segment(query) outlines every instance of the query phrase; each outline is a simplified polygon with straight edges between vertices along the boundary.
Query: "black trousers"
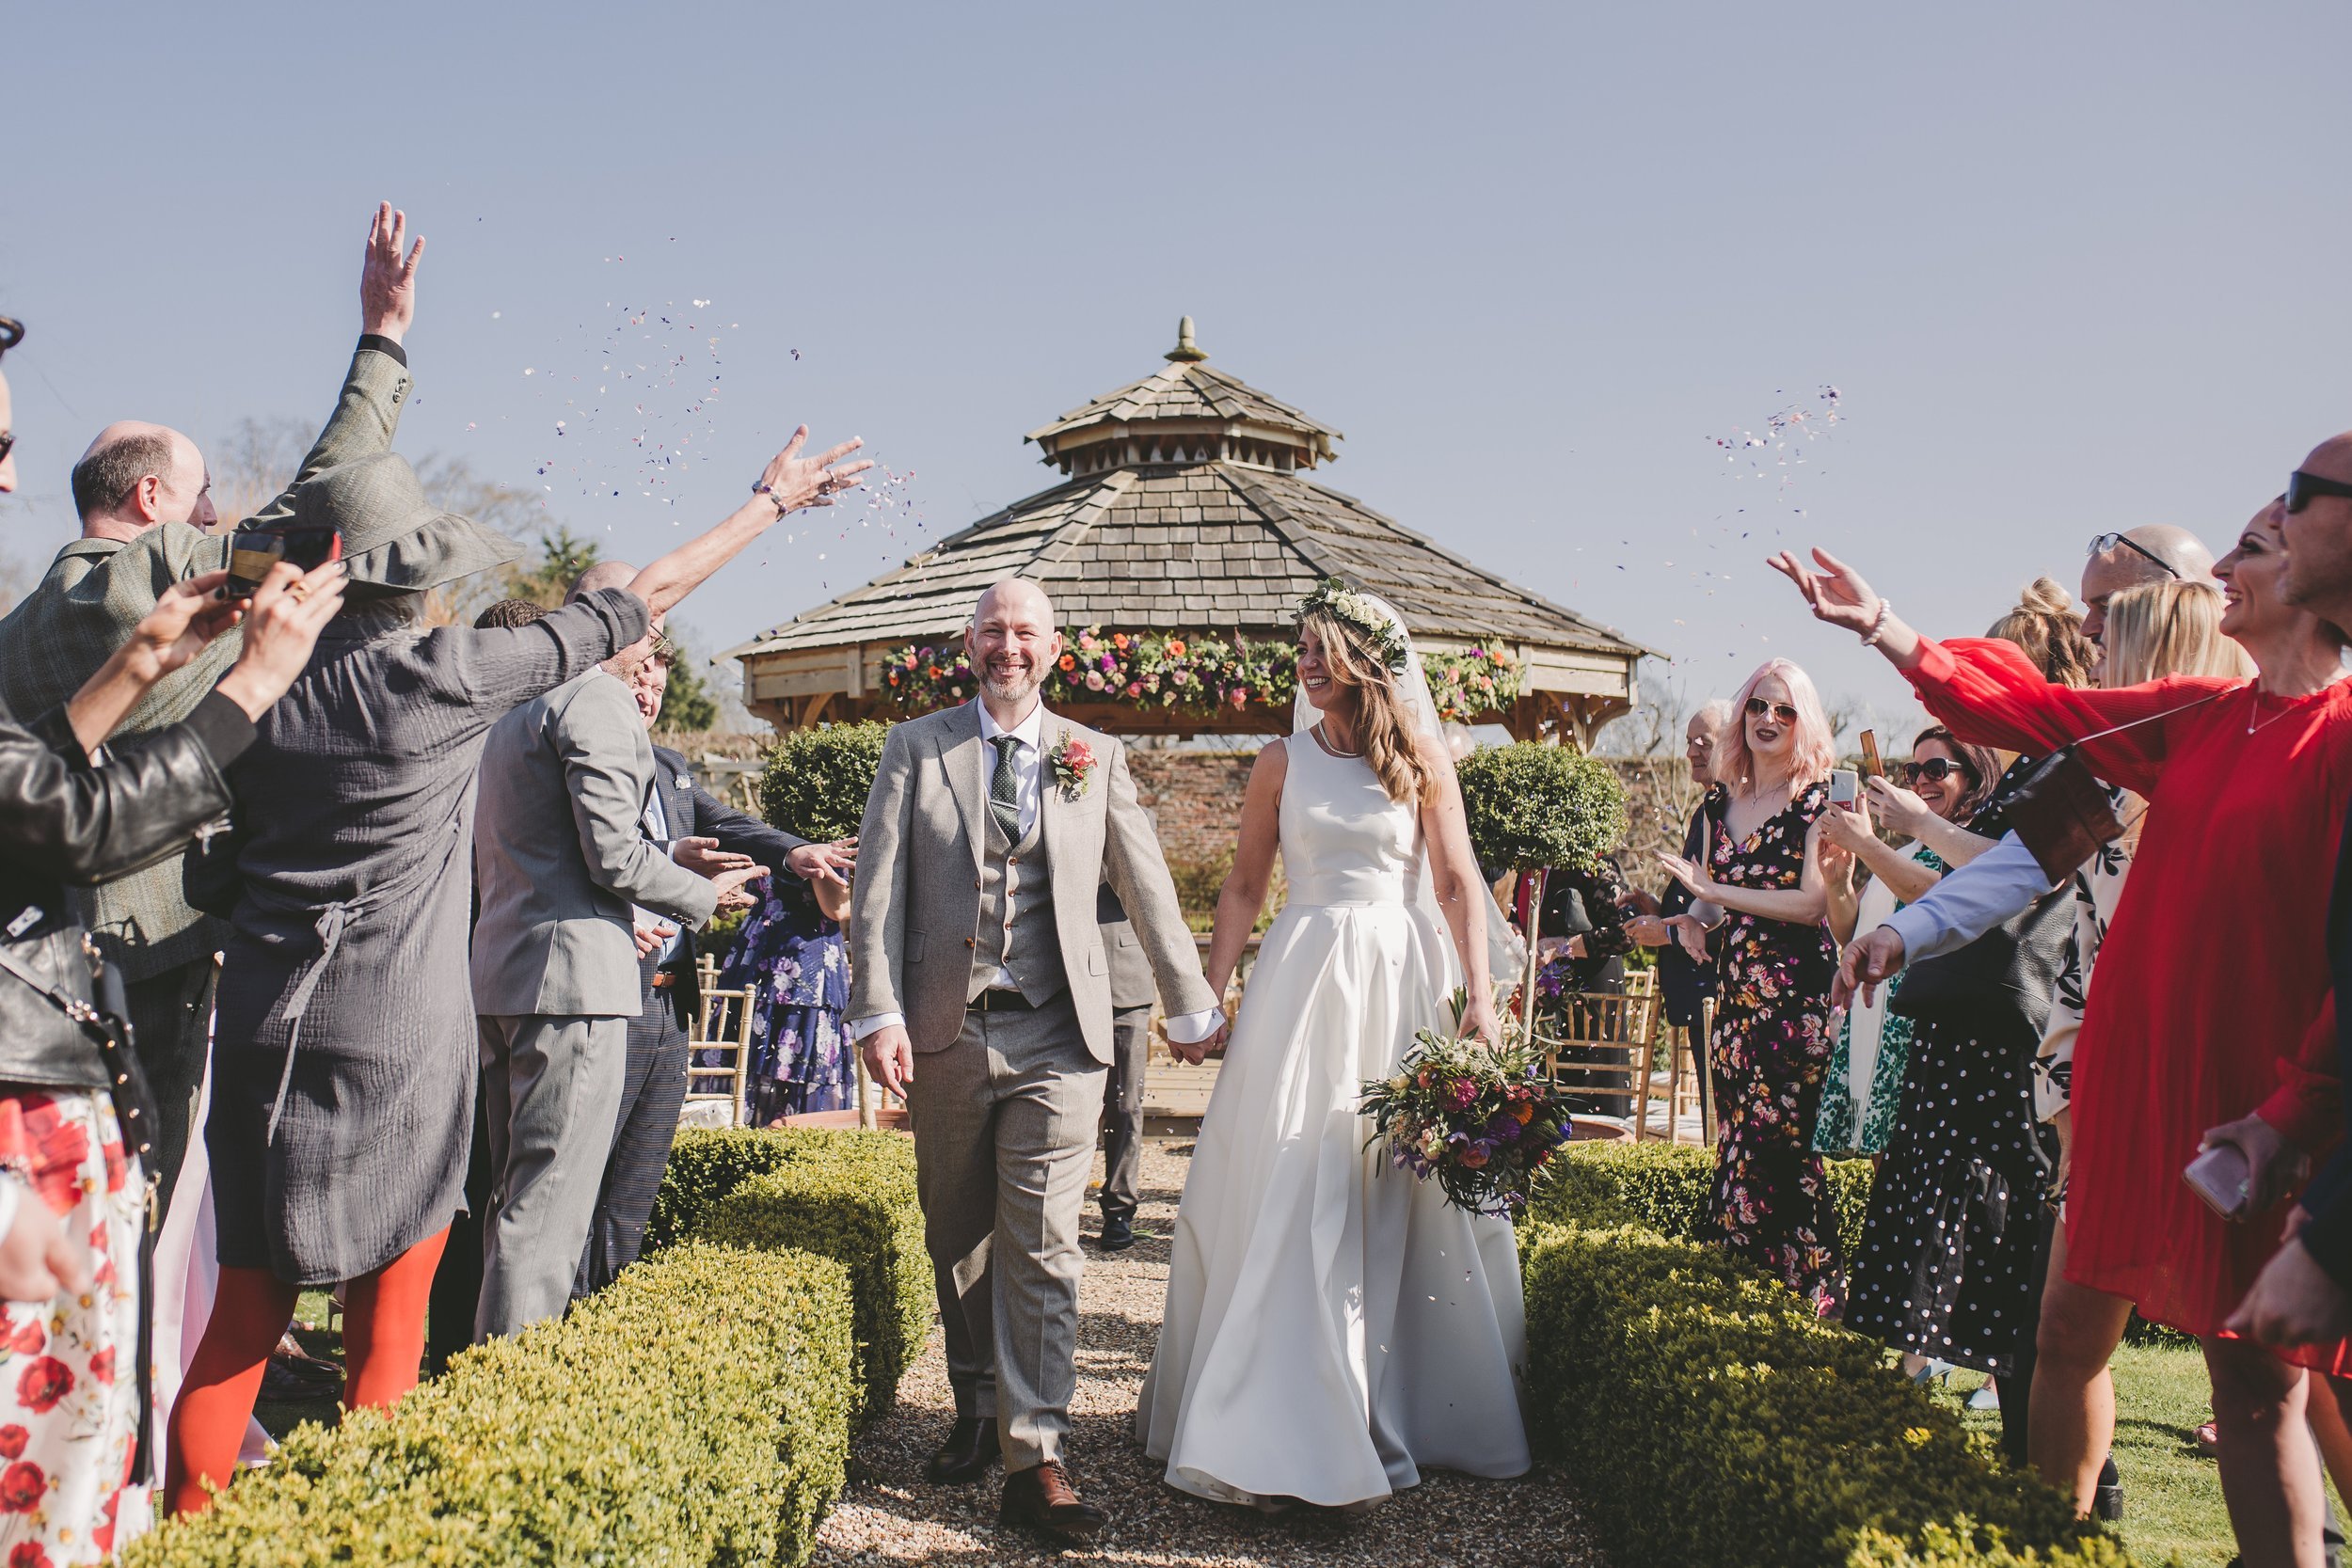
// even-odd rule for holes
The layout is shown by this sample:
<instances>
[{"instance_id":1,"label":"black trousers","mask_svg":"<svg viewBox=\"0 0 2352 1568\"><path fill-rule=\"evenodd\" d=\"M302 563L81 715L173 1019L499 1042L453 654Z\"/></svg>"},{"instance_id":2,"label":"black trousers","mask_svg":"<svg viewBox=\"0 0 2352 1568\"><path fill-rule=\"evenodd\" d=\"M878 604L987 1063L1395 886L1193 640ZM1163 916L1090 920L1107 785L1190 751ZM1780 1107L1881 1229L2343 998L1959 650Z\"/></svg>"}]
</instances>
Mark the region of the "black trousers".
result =
<instances>
[{"instance_id":1,"label":"black trousers","mask_svg":"<svg viewBox=\"0 0 2352 1568\"><path fill-rule=\"evenodd\" d=\"M206 1064L215 965L210 957L125 985L125 998L138 1059L151 1087L159 1121L154 1131L155 1157L147 1169L159 1179L157 1215L167 1214L194 1131L194 1112Z\"/></svg>"},{"instance_id":2,"label":"black trousers","mask_svg":"<svg viewBox=\"0 0 2352 1568\"><path fill-rule=\"evenodd\" d=\"M1104 1218L1132 1218L1137 1208L1145 1079L1148 1066L1151 1008L1149 1005L1116 1010L1113 1020L1114 1054L1105 1089L1104 1119L1106 1171L1099 1206Z\"/></svg>"},{"instance_id":3,"label":"black trousers","mask_svg":"<svg viewBox=\"0 0 2352 1568\"><path fill-rule=\"evenodd\" d=\"M453 1219L430 1291L426 1363L429 1374L437 1376L446 1369L450 1358L471 1345L484 1273L484 1223L493 1181L485 1096L477 1081L465 1195L466 1209Z\"/></svg>"},{"instance_id":4,"label":"black trousers","mask_svg":"<svg viewBox=\"0 0 2352 1568\"><path fill-rule=\"evenodd\" d=\"M638 1258L650 1214L670 1154L688 1085L689 1051L680 988L654 989L653 959L644 960L644 1009L628 1029L627 1077L594 1221L572 1290L575 1301L600 1290Z\"/></svg>"}]
</instances>

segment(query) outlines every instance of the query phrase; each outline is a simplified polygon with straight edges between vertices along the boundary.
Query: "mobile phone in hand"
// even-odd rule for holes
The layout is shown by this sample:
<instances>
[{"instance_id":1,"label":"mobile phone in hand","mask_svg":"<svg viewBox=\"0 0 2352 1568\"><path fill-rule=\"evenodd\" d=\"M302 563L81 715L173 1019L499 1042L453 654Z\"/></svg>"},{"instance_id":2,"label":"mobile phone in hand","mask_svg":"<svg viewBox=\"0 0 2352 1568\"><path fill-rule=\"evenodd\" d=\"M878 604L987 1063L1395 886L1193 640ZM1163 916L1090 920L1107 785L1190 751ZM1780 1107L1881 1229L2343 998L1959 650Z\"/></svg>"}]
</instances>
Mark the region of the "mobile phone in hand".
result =
<instances>
[{"instance_id":1,"label":"mobile phone in hand","mask_svg":"<svg viewBox=\"0 0 2352 1568\"><path fill-rule=\"evenodd\" d=\"M1859 777L1852 769L1836 769L1831 773L1829 800L1832 804L1851 808L1855 804L1859 790Z\"/></svg>"},{"instance_id":2,"label":"mobile phone in hand","mask_svg":"<svg viewBox=\"0 0 2352 1568\"><path fill-rule=\"evenodd\" d=\"M2243 1152L2233 1144L2217 1144L2203 1151L2184 1169L2184 1180L2219 1216L2230 1221L2244 1218L2249 1200L2250 1168Z\"/></svg>"},{"instance_id":3,"label":"mobile phone in hand","mask_svg":"<svg viewBox=\"0 0 2352 1568\"><path fill-rule=\"evenodd\" d=\"M1859 743L1863 763L1862 774L1866 777L1885 777L1874 730L1865 729L1859 733Z\"/></svg>"},{"instance_id":4,"label":"mobile phone in hand","mask_svg":"<svg viewBox=\"0 0 2352 1568\"><path fill-rule=\"evenodd\" d=\"M276 527L239 531L232 539L228 579L219 593L222 598L243 598L253 594L273 567L282 559L307 573L328 562L342 559L342 537L334 527L281 525Z\"/></svg>"}]
</instances>

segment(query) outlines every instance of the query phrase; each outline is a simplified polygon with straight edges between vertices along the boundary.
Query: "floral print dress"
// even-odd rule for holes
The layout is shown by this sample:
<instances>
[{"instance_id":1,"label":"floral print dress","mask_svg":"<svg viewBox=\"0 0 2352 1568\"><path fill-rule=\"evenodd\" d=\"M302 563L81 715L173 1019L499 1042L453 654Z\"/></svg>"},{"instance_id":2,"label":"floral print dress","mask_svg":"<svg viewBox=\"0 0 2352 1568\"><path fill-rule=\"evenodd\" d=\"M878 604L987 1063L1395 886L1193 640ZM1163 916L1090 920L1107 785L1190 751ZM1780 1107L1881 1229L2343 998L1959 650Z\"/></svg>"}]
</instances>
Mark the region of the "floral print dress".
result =
<instances>
[{"instance_id":1,"label":"floral print dress","mask_svg":"<svg viewBox=\"0 0 2352 1568\"><path fill-rule=\"evenodd\" d=\"M749 915L719 974L723 989L758 989L752 1020L752 1048L745 1105L750 1125L770 1126L786 1116L852 1108L855 1102L854 1069L842 1022L849 993L848 948L841 926L823 915L806 883L794 876L768 877L766 897Z\"/></svg>"},{"instance_id":2,"label":"floral print dress","mask_svg":"<svg viewBox=\"0 0 2352 1568\"><path fill-rule=\"evenodd\" d=\"M1825 1081L1814 1142L1817 1151L1833 1155L1876 1155L1883 1152L1896 1124L1914 1033L1912 1021L1888 1009L1891 988L1882 988L1868 1004L1856 995L1844 1011ZM1854 928L1857 934L1867 933L1905 905L1876 879L1862 894ZM1914 844L1909 857L1941 876L1950 867L1923 844Z\"/></svg>"},{"instance_id":3,"label":"floral print dress","mask_svg":"<svg viewBox=\"0 0 2352 1568\"><path fill-rule=\"evenodd\" d=\"M1804 925L1733 911L1716 936L1717 1010L1709 1045L1719 1115L1717 1166L1708 1212L1724 1243L1824 1311L1835 1304L1840 1270L1836 1226L1821 1158L1813 1148L1814 1127L1832 1049L1828 994L1836 965L1836 951L1821 923ZM1809 828L1828 805L1826 784L1814 784L1743 841L1733 842L1724 825L1727 797L1710 798L1709 875L1724 886L1773 891L1795 890L1802 880Z\"/></svg>"},{"instance_id":4,"label":"floral print dress","mask_svg":"<svg viewBox=\"0 0 2352 1568\"><path fill-rule=\"evenodd\" d=\"M116 1544L117 1515L134 1455L139 1421L136 1369L139 1308L136 1275L145 1184L136 1161L126 1158L111 1102L102 1091L18 1087L0 1093L0 1167L29 1188L20 1201L46 1203L67 1235L91 1250L93 1279L88 1291L42 1303L9 1302L0 1308L0 1563L9 1568L54 1568L106 1561Z\"/></svg>"}]
</instances>

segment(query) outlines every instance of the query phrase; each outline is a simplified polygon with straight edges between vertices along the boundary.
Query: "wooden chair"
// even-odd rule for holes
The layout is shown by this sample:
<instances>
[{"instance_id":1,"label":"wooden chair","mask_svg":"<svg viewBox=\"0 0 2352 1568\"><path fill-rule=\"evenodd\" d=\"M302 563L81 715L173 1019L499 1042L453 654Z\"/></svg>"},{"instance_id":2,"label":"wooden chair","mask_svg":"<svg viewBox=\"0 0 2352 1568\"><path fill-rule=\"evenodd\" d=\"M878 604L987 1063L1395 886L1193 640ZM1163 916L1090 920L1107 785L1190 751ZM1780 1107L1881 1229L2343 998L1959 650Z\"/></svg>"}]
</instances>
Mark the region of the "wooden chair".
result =
<instances>
[{"instance_id":1,"label":"wooden chair","mask_svg":"<svg viewBox=\"0 0 2352 1568\"><path fill-rule=\"evenodd\" d=\"M1562 1008L1536 1031L1536 1043L1543 1049L1547 1074L1556 1087L1577 1097L1622 1101L1626 1108L1624 1117L1638 1137L1644 1135L1652 1091L1650 1079L1660 1002L1655 995L1629 991L1623 993L1571 993L1562 999Z\"/></svg>"},{"instance_id":2,"label":"wooden chair","mask_svg":"<svg viewBox=\"0 0 2352 1568\"><path fill-rule=\"evenodd\" d=\"M747 1124L749 1049L755 990L723 990L717 987L715 963L706 955L700 965L702 1011L690 1043L688 1091L680 1120L694 1125L743 1126ZM719 1061L706 1066L707 1057L716 1055Z\"/></svg>"}]
</instances>

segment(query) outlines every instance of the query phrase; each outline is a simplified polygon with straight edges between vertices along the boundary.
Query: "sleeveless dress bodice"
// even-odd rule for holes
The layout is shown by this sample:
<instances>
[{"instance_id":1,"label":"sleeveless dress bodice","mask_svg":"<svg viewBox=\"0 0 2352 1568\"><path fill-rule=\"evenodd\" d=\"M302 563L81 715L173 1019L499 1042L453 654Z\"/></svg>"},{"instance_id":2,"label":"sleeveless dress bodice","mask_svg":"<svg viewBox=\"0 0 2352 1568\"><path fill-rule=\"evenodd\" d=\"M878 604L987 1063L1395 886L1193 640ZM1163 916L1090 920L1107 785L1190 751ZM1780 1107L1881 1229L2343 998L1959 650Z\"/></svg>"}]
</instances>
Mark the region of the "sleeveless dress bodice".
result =
<instances>
[{"instance_id":1,"label":"sleeveless dress bodice","mask_svg":"<svg viewBox=\"0 0 2352 1568\"><path fill-rule=\"evenodd\" d=\"M1286 782L1279 808L1279 837L1288 887L1287 908L1406 905L1417 896L1421 880L1422 841L1418 813L1408 804L1390 800L1368 761L1327 754L1309 733L1301 732L1290 741Z\"/></svg>"}]
</instances>

